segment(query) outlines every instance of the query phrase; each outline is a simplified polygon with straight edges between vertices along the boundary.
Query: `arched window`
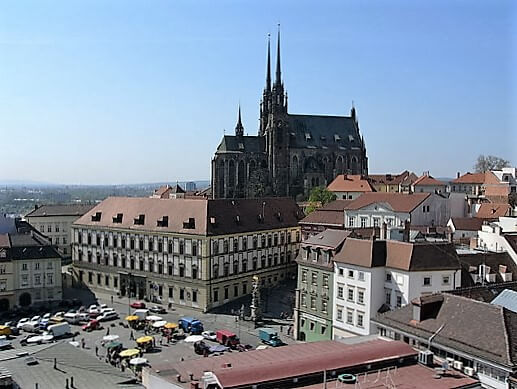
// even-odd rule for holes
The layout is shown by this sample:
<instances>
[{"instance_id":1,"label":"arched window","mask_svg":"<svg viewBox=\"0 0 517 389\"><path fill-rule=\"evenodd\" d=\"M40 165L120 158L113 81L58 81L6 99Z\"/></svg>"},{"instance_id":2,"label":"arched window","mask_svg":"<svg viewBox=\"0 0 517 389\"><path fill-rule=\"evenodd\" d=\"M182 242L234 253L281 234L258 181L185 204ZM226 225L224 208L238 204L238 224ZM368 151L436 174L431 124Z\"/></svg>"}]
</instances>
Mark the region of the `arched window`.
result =
<instances>
[{"instance_id":1,"label":"arched window","mask_svg":"<svg viewBox=\"0 0 517 389\"><path fill-rule=\"evenodd\" d=\"M245 185L244 184L246 175L245 172L245 165L243 160L239 161L238 165L237 182L239 186Z\"/></svg>"},{"instance_id":2,"label":"arched window","mask_svg":"<svg viewBox=\"0 0 517 389\"><path fill-rule=\"evenodd\" d=\"M248 164L248 179L256 169L256 164L254 160L251 160Z\"/></svg>"},{"instance_id":3,"label":"arched window","mask_svg":"<svg viewBox=\"0 0 517 389\"><path fill-rule=\"evenodd\" d=\"M221 160L217 163L217 168L218 186L219 196L224 198L224 162L225 161Z\"/></svg>"},{"instance_id":4,"label":"arched window","mask_svg":"<svg viewBox=\"0 0 517 389\"><path fill-rule=\"evenodd\" d=\"M295 154L292 159L291 168L291 174L293 178L297 178L299 173L298 172L298 158Z\"/></svg>"},{"instance_id":5,"label":"arched window","mask_svg":"<svg viewBox=\"0 0 517 389\"><path fill-rule=\"evenodd\" d=\"M236 186L235 185L235 179L236 177L235 162L232 160L229 161L228 171L228 175L229 175L228 179L228 183L230 187Z\"/></svg>"},{"instance_id":6,"label":"arched window","mask_svg":"<svg viewBox=\"0 0 517 389\"><path fill-rule=\"evenodd\" d=\"M336 160L336 174L343 174L344 163L343 162L343 158L342 156L338 156Z\"/></svg>"},{"instance_id":7,"label":"arched window","mask_svg":"<svg viewBox=\"0 0 517 389\"><path fill-rule=\"evenodd\" d=\"M351 159L351 168L352 174L356 174L358 173L357 168L358 170L358 161L356 156L353 156Z\"/></svg>"}]
</instances>

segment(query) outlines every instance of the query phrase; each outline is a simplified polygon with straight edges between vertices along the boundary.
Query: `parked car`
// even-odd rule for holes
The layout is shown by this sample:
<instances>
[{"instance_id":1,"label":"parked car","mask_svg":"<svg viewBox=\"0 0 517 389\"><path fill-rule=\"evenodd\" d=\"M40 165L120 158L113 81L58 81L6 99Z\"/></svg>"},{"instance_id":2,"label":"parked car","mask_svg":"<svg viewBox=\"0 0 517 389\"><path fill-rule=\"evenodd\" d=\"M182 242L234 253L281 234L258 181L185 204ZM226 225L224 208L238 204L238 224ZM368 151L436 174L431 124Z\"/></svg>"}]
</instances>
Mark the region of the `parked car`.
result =
<instances>
[{"instance_id":1,"label":"parked car","mask_svg":"<svg viewBox=\"0 0 517 389\"><path fill-rule=\"evenodd\" d=\"M30 321L35 322L39 322L41 320L41 316L37 315L35 316L33 316Z\"/></svg>"},{"instance_id":2,"label":"parked car","mask_svg":"<svg viewBox=\"0 0 517 389\"><path fill-rule=\"evenodd\" d=\"M130 304L130 305L132 308L139 309L144 309L146 306L144 302L139 301L135 301Z\"/></svg>"},{"instance_id":3,"label":"parked car","mask_svg":"<svg viewBox=\"0 0 517 389\"><path fill-rule=\"evenodd\" d=\"M16 326L16 327L20 329L21 328L22 328L24 324L29 322L31 320L28 318L23 318L19 320Z\"/></svg>"},{"instance_id":4,"label":"parked car","mask_svg":"<svg viewBox=\"0 0 517 389\"><path fill-rule=\"evenodd\" d=\"M152 313L163 314L167 313L166 309L162 307L155 305L149 308L149 309Z\"/></svg>"},{"instance_id":5,"label":"parked car","mask_svg":"<svg viewBox=\"0 0 517 389\"><path fill-rule=\"evenodd\" d=\"M108 311L104 313L97 317L97 320L102 322L103 321L115 320L119 318L119 315L114 311Z\"/></svg>"},{"instance_id":6,"label":"parked car","mask_svg":"<svg viewBox=\"0 0 517 389\"><path fill-rule=\"evenodd\" d=\"M80 321L80 314L75 312L69 312L64 315L64 321L65 321L71 324L78 324Z\"/></svg>"},{"instance_id":7,"label":"parked car","mask_svg":"<svg viewBox=\"0 0 517 389\"><path fill-rule=\"evenodd\" d=\"M65 313L61 311L56 313L50 318L51 323L52 322L55 323L59 323L64 321L64 317Z\"/></svg>"},{"instance_id":8,"label":"parked car","mask_svg":"<svg viewBox=\"0 0 517 389\"><path fill-rule=\"evenodd\" d=\"M206 339L212 341L217 341L217 337L215 332L213 331L203 331L201 335Z\"/></svg>"},{"instance_id":9,"label":"parked car","mask_svg":"<svg viewBox=\"0 0 517 389\"><path fill-rule=\"evenodd\" d=\"M82 326L82 330L88 332L98 329L102 326L101 325L99 321L95 319L92 319L86 324Z\"/></svg>"},{"instance_id":10,"label":"parked car","mask_svg":"<svg viewBox=\"0 0 517 389\"><path fill-rule=\"evenodd\" d=\"M282 346L284 344L280 339L276 330L266 327L262 327L264 328L259 328L258 331L259 339L265 344L274 347Z\"/></svg>"},{"instance_id":11,"label":"parked car","mask_svg":"<svg viewBox=\"0 0 517 389\"><path fill-rule=\"evenodd\" d=\"M51 314L49 313L47 313L43 315L43 316L39 321L39 328L42 329L46 329L50 322Z\"/></svg>"}]
</instances>

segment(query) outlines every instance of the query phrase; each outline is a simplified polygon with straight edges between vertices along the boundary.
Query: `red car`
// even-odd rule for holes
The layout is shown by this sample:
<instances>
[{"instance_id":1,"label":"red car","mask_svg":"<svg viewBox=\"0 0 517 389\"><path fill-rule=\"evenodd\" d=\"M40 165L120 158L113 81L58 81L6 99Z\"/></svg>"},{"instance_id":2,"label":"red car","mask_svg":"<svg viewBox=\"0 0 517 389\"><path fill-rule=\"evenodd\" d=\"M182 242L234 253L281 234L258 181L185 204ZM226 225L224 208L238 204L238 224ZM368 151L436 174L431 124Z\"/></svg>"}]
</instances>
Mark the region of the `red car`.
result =
<instances>
[{"instance_id":1,"label":"red car","mask_svg":"<svg viewBox=\"0 0 517 389\"><path fill-rule=\"evenodd\" d=\"M87 332L95 330L100 328L100 322L97 320L93 319L86 324L82 326L82 330Z\"/></svg>"},{"instance_id":2,"label":"red car","mask_svg":"<svg viewBox=\"0 0 517 389\"><path fill-rule=\"evenodd\" d=\"M140 301L136 301L132 303L129 305L133 308L137 309L141 309L145 308L145 303Z\"/></svg>"}]
</instances>

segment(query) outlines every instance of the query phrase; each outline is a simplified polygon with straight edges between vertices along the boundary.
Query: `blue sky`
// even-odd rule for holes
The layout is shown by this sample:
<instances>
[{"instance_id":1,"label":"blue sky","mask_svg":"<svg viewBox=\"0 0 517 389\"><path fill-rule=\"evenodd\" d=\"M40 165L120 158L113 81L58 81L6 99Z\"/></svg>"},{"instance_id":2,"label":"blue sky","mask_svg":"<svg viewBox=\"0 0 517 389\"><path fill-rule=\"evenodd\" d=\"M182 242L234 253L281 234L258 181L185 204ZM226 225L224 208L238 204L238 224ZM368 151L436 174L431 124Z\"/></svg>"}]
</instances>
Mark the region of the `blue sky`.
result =
<instances>
[{"instance_id":1,"label":"blue sky","mask_svg":"<svg viewBox=\"0 0 517 389\"><path fill-rule=\"evenodd\" d=\"M130 183L209 178L211 159L224 131L233 133L240 100L246 133L257 134L259 101L264 83L267 32L276 33L276 23L281 22L283 74L291 113L348 114L353 99L358 111L361 130L366 141L371 173L430 170L434 176L454 176L456 172L470 170L479 153L499 155L517 164L516 8L508 1L297 1L86 0L82 1L5 0L0 5L0 179L36 180L59 183Z\"/></svg>"}]
</instances>

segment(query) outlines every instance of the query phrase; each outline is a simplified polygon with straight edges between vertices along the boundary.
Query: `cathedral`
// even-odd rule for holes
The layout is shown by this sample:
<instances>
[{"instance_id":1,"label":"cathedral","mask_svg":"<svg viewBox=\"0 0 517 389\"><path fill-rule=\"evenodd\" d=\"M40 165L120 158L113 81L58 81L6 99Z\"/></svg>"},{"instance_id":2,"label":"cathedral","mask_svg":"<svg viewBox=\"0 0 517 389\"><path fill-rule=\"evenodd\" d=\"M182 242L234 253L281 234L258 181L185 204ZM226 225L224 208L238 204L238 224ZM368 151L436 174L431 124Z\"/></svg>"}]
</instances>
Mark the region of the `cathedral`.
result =
<instances>
[{"instance_id":1,"label":"cathedral","mask_svg":"<svg viewBox=\"0 0 517 389\"><path fill-rule=\"evenodd\" d=\"M239 107L237 124L235 128L235 135L225 135L218 147L212 160L212 194L214 198L247 198L267 196L293 197L297 200L305 200L313 187L325 186L340 174L368 174L368 162L364 140L360 132L355 108L352 106L349 116L305 115L288 113L288 100L282 79L280 52L280 31L277 42L275 81L272 80L270 44L268 40L266 82L260 106L260 123L257 135L251 136L245 135Z\"/></svg>"}]
</instances>

